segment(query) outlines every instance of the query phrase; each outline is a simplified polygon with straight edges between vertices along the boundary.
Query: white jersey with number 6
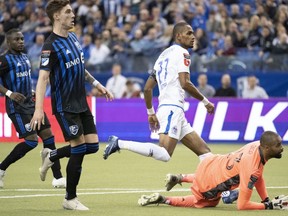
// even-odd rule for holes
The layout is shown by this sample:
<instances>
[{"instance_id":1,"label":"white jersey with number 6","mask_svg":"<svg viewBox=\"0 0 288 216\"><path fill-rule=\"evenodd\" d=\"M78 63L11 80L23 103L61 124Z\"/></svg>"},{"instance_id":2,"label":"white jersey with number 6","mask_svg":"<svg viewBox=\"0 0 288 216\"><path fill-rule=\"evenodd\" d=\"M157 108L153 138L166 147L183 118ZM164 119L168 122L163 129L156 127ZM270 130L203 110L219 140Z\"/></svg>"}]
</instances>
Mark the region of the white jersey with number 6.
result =
<instances>
[{"instance_id":1,"label":"white jersey with number 6","mask_svg":"<svg viewBox=\"0 0 288 216\"><path fill-rule=\"evenodd\" d=\"M182 88L179 79L178 73L182 72L186 72L190 73L189 69L190 63L190 56L187 50L183 48L179 45L175 44L164 50L160 55L155 63L154 68L159 90L159 106L164 105L171 105L178 106L183 108L184 102L185 92Z\"/></svg>"}]
</instances>

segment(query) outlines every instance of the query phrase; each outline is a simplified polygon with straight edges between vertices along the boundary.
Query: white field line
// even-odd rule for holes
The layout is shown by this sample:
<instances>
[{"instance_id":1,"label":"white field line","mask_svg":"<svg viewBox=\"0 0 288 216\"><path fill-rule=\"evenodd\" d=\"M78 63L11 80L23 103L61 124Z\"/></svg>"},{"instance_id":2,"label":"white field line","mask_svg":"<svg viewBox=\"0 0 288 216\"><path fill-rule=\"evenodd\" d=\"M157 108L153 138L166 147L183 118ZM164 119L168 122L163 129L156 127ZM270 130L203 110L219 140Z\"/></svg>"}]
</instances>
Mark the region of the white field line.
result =
<instances>
[{"instance_id":1,"label":"white field line","mask_svg":"<svg viewBox=\"0 0 288 216\"><path fill-rule=\"evenodd\" d=\"M93 188L89 189L78 189L78 191L96 191L94 192L79 192L76 194L81 195L98 195L117 194L122 194L143 193L163 192L167 192L164 190L155 190L141 189L121 188ZM64 196L64 193L60 193L54 194L56 193L52 194L41 194L21 195L16 195L0 196L0 199L7 199L24 198L45 197ZM10 192L8 191L15 192L20 192L39 191L54 192L58 190L56 189L13 189L7 190L3 189L5 190L0 190L0 192ZM271 187L266 187L269 189L288 189L288 186L269 186ZM172 191L177 192L191 191L189 190L191 189L175 189ZM57 191L61 192L64 192L64 189L60 190ZM108 191L111 190L113 191Z\"/></svg>"}]
</instances>

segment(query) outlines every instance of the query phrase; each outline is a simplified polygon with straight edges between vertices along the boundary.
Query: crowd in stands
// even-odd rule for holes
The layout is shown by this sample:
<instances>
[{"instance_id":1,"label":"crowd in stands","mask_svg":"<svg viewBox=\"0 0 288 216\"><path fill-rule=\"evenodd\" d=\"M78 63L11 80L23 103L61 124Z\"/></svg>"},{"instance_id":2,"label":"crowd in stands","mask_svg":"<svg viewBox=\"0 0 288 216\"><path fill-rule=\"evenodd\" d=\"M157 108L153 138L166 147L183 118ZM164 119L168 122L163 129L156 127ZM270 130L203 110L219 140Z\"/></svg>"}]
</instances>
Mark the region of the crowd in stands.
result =
<instances>
[{"instance_id":1,"label":"crowd in stands","mask_svg":"<svg viewBox=\"0 0 288 216\"><path fill-rule=\"evenodd\" d=\"M197 40L194 50L191 50L192 58L191 71L201 72L234 70L253 71L287 71L288 54L288 9L287 0L147 0L143 1L137 0L71 0L71 4L76 15L76 24L73 30L81 42L83 47L85 60L87 68L96 73L111 71L112 64L116 62L120 64L125 72L147 72L153 65L155 59L162 50L171 44L171 33L174 24L181 20L185 20L193 27ZM46 0L0 0L0 37L1 51L5 50L4 33L11 28L17 27L21 29L25 37L28 52L32 61L33 71L37 75L37 61L39 61L39 51L44 39L50 34L52 27L45 13Z\"/></svg>"},{"instance_id":2,"label":"crowd in stands","mask_svg":"<svg viewBox=\"0 0 288 216\"><path fill-rule=\"evenodd\" d=\"M205 73L210 72L259 72L288 71L288 0L147 0L143 1L137 0L70 0L71 4L76 15L76 24L73 30L80 41L83 48L86 67L92 74L103 73L113 73L113 77L107 83L107 88L113 84L113 79L120 79L126 90L116 91L117 98L142 97L141 86L133 80L117 75L117 68L116 63L124 73L147 73L153 66L154 62L163 49L172 44L172 36L173 25L183 19L193 27L196 39L195 46L191 53L191 72ZM32 69L32 78L37 80L41 49L45 39L52 31L51 23L45 13L46 0L0 0L0 53L6 51L5 32L12 28L20 28L24 35L27 53L31 61ZM235 90L230 89L230 75L226 73L222 78L222 88L208 90L208 97L217 96L236 96ZM198 79L201 90L200 79L205 80L204 74ZM97 93L93 88L90 94L97 95Z\"/></svg>"}]
</instances>

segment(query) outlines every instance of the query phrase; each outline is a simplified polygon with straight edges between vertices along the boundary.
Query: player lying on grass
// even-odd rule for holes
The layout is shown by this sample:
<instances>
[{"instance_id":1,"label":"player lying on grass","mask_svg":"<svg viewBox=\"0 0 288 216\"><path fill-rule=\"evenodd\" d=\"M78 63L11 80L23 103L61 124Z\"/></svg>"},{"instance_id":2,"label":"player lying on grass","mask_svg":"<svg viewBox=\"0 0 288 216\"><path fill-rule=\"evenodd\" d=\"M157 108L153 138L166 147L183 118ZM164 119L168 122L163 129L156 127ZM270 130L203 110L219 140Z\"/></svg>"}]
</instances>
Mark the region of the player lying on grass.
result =
<instances>
[{"instance_id":1,"label":"player lying on grass","mask_svg":"<svg viewBox=\"0 0 288 216\"><path fill-rule=\"evenodd\" d=\"M232 190L239 187L239 196L237 202L237 209L242 210L282 209L288 209L288 196L280 196L276 199L270 200L266 189L263 174L264 166L269 159L274 158L281 159L283 150L282 139L277 133L267 131L262 134L260 140L248 144L236 151L225 155L213 155L203 160L198 166L195 174L179 175L174 175L168 174L166 180L167 181L166 188L168 190L172 189L177 183L187 182L192 183L191 190L194 195L175 197L165 197L157 193L148 196L144 195L137 202L143 206L154 204L165 204L173 206L201 208L208 207L215 207L219 202L222 191ZM254 185L262 200L260 203L250 201Z\"/></svg>"}]
</instances>

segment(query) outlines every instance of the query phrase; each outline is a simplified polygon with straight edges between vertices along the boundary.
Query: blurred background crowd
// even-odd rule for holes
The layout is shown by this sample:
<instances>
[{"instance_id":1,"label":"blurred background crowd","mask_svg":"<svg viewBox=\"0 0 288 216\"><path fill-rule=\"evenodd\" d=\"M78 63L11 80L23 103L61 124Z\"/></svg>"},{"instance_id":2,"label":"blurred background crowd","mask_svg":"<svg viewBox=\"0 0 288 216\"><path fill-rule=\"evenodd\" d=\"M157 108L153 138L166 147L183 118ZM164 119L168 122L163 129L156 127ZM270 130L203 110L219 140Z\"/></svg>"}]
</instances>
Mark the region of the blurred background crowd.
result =
<instances>
[{"instance_id":1,"label":"blurred background crowd","mask_svg":"<svg viewBox=\"0 0 288 216\"><path fill-rule=\"evenodd\" d=\"M191 51L191 73L211 74L216 72L221 74L229 72L252 73L288 72L288 0L282 0L139 0L70 0L72 6L76 15L76 24L74 30L83 48L86 67L96 77L102 74L111 74L115 65L125 74L132 74L134 78L125 80L124 84L140 92L143 87L143 80L137 78L137 74L146 74L153 66L155 60L161 52L172 43L171 37L173 25L183 19L193 27L196 38L195 46ZM41 48L45 39L51 32L52 28L49 20L45 13L46 0L0 0L0 52L6 51L4 34L11 28L19 27L25 36L26 49L32 64L32 78L37 78ZM120 97L132 97L131 95L141 96L141 92L133 94L127 92L128 87ZM254 75L256 84L259 80ZM91 94L98 94L91 89ZM236 79L233 84L235 87Z\"/></svg>"}]
</instances>

